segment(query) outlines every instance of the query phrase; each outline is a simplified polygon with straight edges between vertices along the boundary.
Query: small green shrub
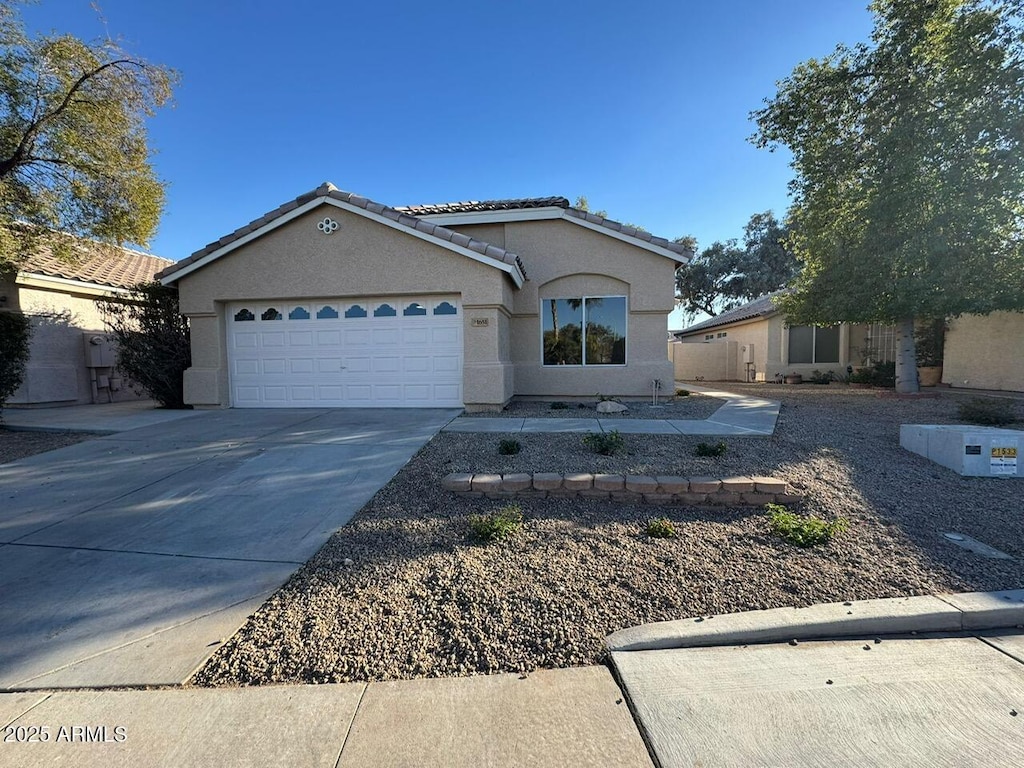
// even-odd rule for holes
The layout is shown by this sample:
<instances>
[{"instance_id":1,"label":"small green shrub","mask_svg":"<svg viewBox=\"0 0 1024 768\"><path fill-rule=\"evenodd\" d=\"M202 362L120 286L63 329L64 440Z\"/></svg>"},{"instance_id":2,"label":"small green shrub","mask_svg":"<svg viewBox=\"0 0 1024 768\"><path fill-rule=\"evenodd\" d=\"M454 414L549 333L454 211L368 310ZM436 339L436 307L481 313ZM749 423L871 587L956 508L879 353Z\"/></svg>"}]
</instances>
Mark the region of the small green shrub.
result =
<instances>
[{"instance_id":1,"label":"small green shrub","mask_svg":"<svg viewBox=\"0 0 1024 768\"><path fill-rule=\"evenodd\" d=\"M18 389L23 380L30 353L30 341L32 330L31 322L26 316L20 313L5 311L0 313L0 411L4 406L8 398Z\"/></svg>"},{"instance_id":2,"label":"small green shrub","mask_svg":"<svg viewBox=\"0 0 1024 768\"><path fill-rule=\"evenodd\" d=\"M583 438L584 444L596 453L609 456L623 452L625 448L625 443L624 439L616 429L610 432L604 433L590 433Z\"/></svg>"},{"instance_id":3,"label":"small green shrub","mask_svg":"<svg viewBox=\"0 0 1024 768\"><path fill-rule=\"evenodd\" d=\"M1001 426L1015 423L1019 418L1011 401L993 398L973 398L958 404L959 418L963 421L974 424L990 426Z\"/></svg>"},{"instance_id":4,"label":"small green shrub","mask_svg":"<svg viewBox=\"0 0 1024 768\"><path fill-rule=\"evenodd\" d=\"M678 397L686 397L691 395L691 391L684 389L676 389L675 394Z\"/></svg>"},{"instance_id":5,"label":"small green shrub","mask_svg":"<svg viewBox=\"0 0 1024 768\"><path fill-rule=\"evenodd\" d=\"M703 442L698 443L694 450L694 455L700 457L719 457L723 455L727 452L727 446L724 441L720 441L716 444L711 444Z\"/></svg>"},{"instance_id":6,"label":"small green shrub","mask_svg":"<svg viewBox=\"0 0 1024 768\"><path fill-rule=\"evenodd\" d=\"M772 533L799 547L809 547L828 542L835 536L847 530L849 525L847 519L841 518L828 522L813 515L805 516L798 515L779 504L769 503L766 507L769 514Z\"/></svg>"},{"instance_id":7,"label":"small green shrub","mask_svg":"<svg viewBox=\"0 0 1024 768\"><path fill-rule=\"evenodd\" d=\"M469 525L472 532L478 539L489 542L511 537L519 532L522 528L524 518L520 507L515 504L511 504L489 513L469 516Z\"/></svg>"},{"instance_id":8,"label":"small green shrub","mask_svg":"<svg viewBox=\"0 0 1024 768\"><path fill-rule=\"evenodd\" d=\"M569 407L567 403L560 401L555 401L550 403L549 410L567 410Z\"/></svg>"},{"instance_id":9,"label":"small green shrub","mask_svg":"<svg viewBox=\"0 0 1024 768\"><path fill-rule=\"evenodd\" d=\"M499 442L498 453L502 455L513 455L518 454L521 450L521 445L516 439L503 439Z\"/></svg>"},{"instance_id":10,"label":"small green shrub","mask_svg":"<svg viewBox=\"0 0 1024 768\"><path fill-rule=\"evenodd\" d=\"M674 524L668 518L658 518L648 521L646 528L646 533L653 538L673 538L677 535Z\"/></svg>"},{"instance_id":11,"label":"small green shrub","mask_svg":"<svg viewBox=\"0 0 1024 768\"><path fill-rule=\"evenodd\" d=\"M820 385L826 385L831 383L836 378L832 371L821 372L820 370L815 369L809 379L810 383Z\"/></svg>"}]
</instances>

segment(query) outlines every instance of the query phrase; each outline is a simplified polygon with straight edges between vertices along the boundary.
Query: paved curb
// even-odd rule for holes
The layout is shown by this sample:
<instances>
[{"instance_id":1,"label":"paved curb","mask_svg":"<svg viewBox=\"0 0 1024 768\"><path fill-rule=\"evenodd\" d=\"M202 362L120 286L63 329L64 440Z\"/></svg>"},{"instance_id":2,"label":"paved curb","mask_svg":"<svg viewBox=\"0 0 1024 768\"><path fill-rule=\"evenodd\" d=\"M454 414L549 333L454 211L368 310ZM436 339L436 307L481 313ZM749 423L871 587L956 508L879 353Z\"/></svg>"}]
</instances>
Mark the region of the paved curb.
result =
<instances>
[{"instance_id":1,"label":"paved curb","mask_svg":"<svg viewBox=\"0 0 1024 768\"><path fill-rule=\"evenodd\" d=\"M780 642L793 640L918 632L960 631L1014 627L1024 624L1024 589L870 600L815 605L804 608L783 608L687 619L642 625L618 631L606 637L605 644L610 651L619 652Z\"/></svg>"}]
</instances>

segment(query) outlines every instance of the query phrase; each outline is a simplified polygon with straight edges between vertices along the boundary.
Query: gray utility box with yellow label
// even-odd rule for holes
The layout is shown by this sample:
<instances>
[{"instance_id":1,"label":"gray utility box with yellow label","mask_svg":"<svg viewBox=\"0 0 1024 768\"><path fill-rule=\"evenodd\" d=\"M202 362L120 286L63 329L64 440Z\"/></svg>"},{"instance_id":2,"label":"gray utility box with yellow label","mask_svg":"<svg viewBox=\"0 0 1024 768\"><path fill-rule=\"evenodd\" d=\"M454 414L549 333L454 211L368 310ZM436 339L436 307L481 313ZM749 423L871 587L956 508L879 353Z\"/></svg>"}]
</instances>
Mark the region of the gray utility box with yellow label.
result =
<instances>
[{"instance_id":1,"label":"gray utility box with yellow label","mask_svg":"<svg viewBox=\"0 0 1024 768\"><path fill-rule=\"evenodd\" d=\"M923 456L964 476L1024 478L1024 464L1021 460L1021 451L1024 446L1024 431L987 427L963 425L900 425L900 445L906 449Z\"/></svg>"}]
</instances>

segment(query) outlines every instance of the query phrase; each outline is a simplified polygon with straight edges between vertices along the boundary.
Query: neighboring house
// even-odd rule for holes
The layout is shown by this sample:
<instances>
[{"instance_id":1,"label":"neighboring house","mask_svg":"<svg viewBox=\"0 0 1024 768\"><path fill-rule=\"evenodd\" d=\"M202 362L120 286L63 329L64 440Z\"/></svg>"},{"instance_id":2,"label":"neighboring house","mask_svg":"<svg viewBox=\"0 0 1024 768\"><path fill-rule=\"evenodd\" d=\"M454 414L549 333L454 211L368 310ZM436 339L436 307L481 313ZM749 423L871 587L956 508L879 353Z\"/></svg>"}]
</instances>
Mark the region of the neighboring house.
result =
<instances>
[{"instance_id":1,"label":"neighboring house","mask_svg":"<svg viewBox=\"0 0 1024 768\"><path fill-rule=\"evenodd\" d=\"M737 381L773 381L780 375L800 373L806 377L816 371L846 374L848 368L895 358L895 331L888 325L789 326L771 301L776 294L771 294L674 333L677 342L669 344L669 354L674 363L676 378L680 380Z\"/></svg>"},{"instance_id":2,"label":"neighboring house","mask_svg":"<svg viewBox=\"0 0 1024 768\"><path fill-rule=\"evenodd\" d=\"M392 208L324 184L211 244L161 273L161 281L179 286L181 311L190 318L193 366L185 373L185 400L204 407L465 407L469 410L501 408L515 395L545 397L648 396L654 379L670 390L673 372L664 347L667 316L674 306L674 271L692 255L688 248L574 208L561 197Z\"/></svg>"},{"instance_id":3,"label":"neighboring house","mask_svg":"<svg viewBox=\"0 0 1024 768\"><path fill-rule=\"evenodd\" d=\"M46 251L35 254L13 275L0 275L0 311L21 311L32 319L33 331L25 378L21 386L8 401L8 406L50 406L137 399L137 395L117 373L113 350L107 339L101 314L96 303L97 299L124 294L130 286L153 279L155 274L174 262L128 249L98 246L85 242L80 249L80 258L66 262Z\"/></svg>"}]
</instances>

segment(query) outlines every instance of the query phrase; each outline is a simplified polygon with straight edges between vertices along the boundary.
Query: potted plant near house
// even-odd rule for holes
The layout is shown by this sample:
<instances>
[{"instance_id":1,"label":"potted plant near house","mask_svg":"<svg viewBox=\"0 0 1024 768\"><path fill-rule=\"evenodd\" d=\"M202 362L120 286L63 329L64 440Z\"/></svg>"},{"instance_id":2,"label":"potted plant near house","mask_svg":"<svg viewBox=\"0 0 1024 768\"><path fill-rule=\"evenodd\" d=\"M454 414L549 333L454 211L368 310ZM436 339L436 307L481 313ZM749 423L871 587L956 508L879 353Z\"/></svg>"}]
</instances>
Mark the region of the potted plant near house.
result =
<instances>
[{"instance_id":1,"label":"potted plant near house","mask_svg":"<svg viewBox=\"0 0 1024 768\"><path fill-rule=\"evenodd\" d=\"M794 385L803 384L803 378L802 374L796 373L787 373L784 378L784 384Z\"/></svg>"},{"instance_id":2,"label":"potted plant near house","mask_svg":"<svg viewBox=\"0 0 1024 768\"><path fill-rule=\"evenodd\" d=\"M945 318L938 318L919 323L915 329L916 358L919 382L921 387L932 387L938 385L942 379L944 339L946 328Z\"/></svg>"}]
</instances>

